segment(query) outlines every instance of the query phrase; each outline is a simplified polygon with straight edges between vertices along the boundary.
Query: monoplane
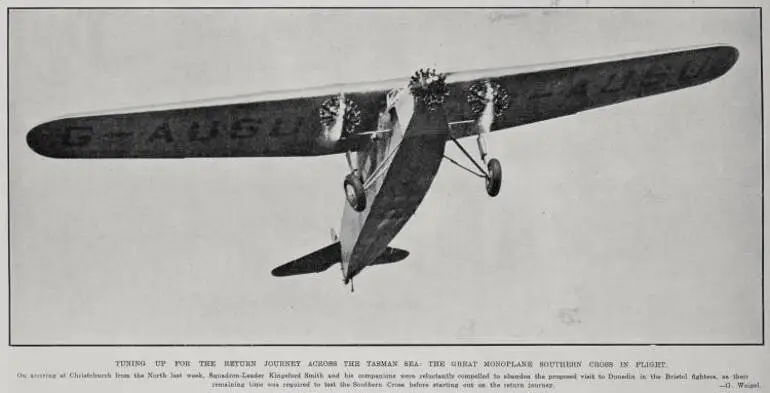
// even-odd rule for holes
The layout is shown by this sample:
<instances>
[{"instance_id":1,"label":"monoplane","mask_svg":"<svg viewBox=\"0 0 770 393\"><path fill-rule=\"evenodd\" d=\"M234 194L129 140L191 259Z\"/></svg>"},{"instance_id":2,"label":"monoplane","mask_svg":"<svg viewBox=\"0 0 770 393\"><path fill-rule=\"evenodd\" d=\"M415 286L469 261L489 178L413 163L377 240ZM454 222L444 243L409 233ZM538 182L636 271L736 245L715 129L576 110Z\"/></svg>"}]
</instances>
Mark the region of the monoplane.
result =
<instances>
[{"instance_id":1,"label":"monoplane","mask_svg":"<svg viewBox=\"0 0 770 393\"><path fill-rule=\"evenodd\" d=\"M432 69L419 69L410 78L243 96L222 100L202 101L66 117L39 125L27 133L28 146L41 155L56 158L182 158L314 156L344 153L349 169L342 183L346 200L339 235L332 229L332 244L271 270L274 276L289 276L323 271L340 262L345 285L367 266L401 261L409 252L388 246L421 204L443 160L447 160L483 180L486 193L493 198L501 191L502 167L499 160L488 156L485 136L490 132L563 116L626 101L704 84L726 73L738 59L738 49L727 45L714 45L573 62L464 72L439 73ZM447 144L454 145L470 162L466 166L444 154ZM477 138L478 158L474 157L458 140L467 137Z\"/></svg>"}]
</instances>

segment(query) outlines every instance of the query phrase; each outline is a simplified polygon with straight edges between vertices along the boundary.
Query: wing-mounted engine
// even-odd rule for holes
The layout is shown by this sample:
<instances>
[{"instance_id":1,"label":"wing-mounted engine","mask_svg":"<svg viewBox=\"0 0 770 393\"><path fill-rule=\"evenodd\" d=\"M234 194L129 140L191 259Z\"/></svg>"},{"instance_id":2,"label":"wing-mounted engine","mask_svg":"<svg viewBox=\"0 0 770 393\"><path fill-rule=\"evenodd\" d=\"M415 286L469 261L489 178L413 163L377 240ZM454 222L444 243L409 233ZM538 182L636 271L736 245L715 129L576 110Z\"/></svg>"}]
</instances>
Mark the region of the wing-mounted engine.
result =
<instances>
[{"instance_id":1,"label":"wing-mounted engine","mask_svg":"<svg viewBox=\"0 0 770 393\"><path fill-rule=\"evenodd\" d=\"M495 119L500 118L510 106L510 94L504 87L493 81L487 80L474 83L469 89L467 95L467 101L470 107L471 112L481 128L482 133L491 131L491 126Z\"/></svg>"},{"instance_id":2,"label":"wing-mounted engine","mask_svg":"<svg viewBox=\"0 0 770 393\"><path fill-rule=\"evenodd\" d=\"M318 142L327 147L332 147L341 140L355 133L356 129L361 125L361 113L354 101L342 95L331 97L323 102L319 111L319 120L322 127L322 132Z\"/></svg>"}]
</instances>

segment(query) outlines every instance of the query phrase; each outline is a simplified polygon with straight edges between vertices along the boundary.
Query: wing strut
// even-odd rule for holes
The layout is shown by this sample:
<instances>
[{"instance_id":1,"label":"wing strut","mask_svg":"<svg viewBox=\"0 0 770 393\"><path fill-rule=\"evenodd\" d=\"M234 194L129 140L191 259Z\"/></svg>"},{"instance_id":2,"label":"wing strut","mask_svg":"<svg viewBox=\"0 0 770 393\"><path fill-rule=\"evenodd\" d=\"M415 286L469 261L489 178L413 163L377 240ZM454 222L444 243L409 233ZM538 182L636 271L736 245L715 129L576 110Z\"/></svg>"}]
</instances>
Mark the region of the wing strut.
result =
<instances>
[{"instance_id":1,"label":"wing strut","mask_svg":"<svg viewBox=\"0 0 770 393\"><path fill-rule=\"evenodd\" d=\"M392 149L388 154L382 161L375 169L368 178L363 185L364 190L370 188L378 178L382 176L386 173L383 168L391 161L395 154L399 150L400 142L396 147Z\"/></svg>"}]
</instances>

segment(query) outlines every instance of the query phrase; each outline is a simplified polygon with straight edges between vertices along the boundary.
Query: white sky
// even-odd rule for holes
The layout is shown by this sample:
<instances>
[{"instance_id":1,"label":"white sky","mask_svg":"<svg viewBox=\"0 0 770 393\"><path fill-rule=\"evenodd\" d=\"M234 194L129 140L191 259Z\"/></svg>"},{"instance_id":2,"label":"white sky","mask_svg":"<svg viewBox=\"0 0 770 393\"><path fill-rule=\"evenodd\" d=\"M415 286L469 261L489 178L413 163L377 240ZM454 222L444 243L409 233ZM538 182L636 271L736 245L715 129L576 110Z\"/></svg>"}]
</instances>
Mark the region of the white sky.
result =
<instances>
[{"instance_id":1,"label":"white sky","mask_svg":"<svg viewBox=\"0 0 770 393\"><path fill-rule=\"evenodd\" d=\"M761 127L758 11L693 10L445 11L295 11L237 10L157 11L13 11L10 20L12 343L144 343L357 343L758 342L761 338ZM323 274L284 279L270 277L271 268L328 244L330 227L338 228L344 200L341 184L346 168L344 157L192 160L51 160L29 151L23 138L32 126L68 113L398 77L425 66L450 71L540 63L724 42L740 49L740 60L727 75L706 85L493 134L489 150L504 164L503 190L497 199L487 198L481 181L445 164L423 204L392 245L412 252L404 262L366 269L357 279L354 295L343 286L336 266Z\"/></svg>"}]
</instances>

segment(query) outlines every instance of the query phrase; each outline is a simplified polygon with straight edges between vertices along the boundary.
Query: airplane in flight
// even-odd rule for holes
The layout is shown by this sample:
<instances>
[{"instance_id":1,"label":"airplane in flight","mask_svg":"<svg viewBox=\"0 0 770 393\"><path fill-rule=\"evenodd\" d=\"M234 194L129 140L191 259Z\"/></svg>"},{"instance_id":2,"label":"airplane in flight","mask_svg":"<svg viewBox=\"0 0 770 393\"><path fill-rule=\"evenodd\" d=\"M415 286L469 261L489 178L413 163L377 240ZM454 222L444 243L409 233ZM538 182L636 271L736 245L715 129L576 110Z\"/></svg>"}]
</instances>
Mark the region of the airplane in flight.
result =
<instances>
[{"instance_id":1,"label":"airplane in flight","mask_svg":"<svg viewBox=\"0 0 770 393\"><path fill-rule=\"evenodd\" d=\"M54 158L134 158L288 157L345 154L349 170L342 183L346 200L339 235L332 230L332 244L273 269L273 276L289 276L321 272L340 262L345 285L367 266L399 262L408 256L409 252L388 246L414 213L427 193L444 159L484 180L487 195L495 198L501 189L502 167L498 159L487 157L486 133L572 114L625 101L700 85L724 75L738 61L738 49L728 45L714 45L563 63L462 72L439 73L432 69L420 69L409 78L261 94L146 108L138 108L67 117L36 126L26 135L29 147L41 155ZM453 144L471 163L464 165L444 154L447 144ZM479 157L475 158L457 140L468 136L476 137Z\"/></svg>"}]
</instances>

